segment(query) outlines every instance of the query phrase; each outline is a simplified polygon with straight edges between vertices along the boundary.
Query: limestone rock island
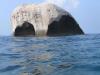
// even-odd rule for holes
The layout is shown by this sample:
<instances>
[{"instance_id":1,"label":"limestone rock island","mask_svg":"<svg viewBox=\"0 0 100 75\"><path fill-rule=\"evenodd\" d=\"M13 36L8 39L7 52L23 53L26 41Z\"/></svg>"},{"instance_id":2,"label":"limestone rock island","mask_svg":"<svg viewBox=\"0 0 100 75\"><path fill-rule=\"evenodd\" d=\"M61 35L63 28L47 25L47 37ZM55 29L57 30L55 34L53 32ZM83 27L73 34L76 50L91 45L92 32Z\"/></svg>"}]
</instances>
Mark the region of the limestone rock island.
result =
<instances>
[{"instance_id":1,"label":"limestone rock island","mask_svg":"<svg viewBox=\"0 0 100 75\"><path fill-rule=\"evenodd\" d=\"M84 33L77 22L75 20L70 13L63 9L53 4L49 4L43 3L45 4L40 4L34 5L36 4L23 5L19 6L16 8L15 9L12 13L11 15L12 31L14 36L53 36L68 35L77 35L84 34Z\"/></svg>"}]
</instances>

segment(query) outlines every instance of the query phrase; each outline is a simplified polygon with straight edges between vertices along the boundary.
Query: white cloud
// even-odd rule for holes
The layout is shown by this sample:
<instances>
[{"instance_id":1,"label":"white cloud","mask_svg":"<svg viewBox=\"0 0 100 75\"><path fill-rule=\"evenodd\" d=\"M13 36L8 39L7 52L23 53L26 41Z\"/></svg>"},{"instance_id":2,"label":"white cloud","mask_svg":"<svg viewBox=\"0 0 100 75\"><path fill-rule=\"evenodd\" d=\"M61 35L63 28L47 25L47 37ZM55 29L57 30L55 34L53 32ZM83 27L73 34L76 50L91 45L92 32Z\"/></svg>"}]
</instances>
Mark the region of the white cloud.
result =
<instances>
[{"instance_id":1,"label":"white cloud","mask_svg":"<svg viewBox=\"0 0 100 75\"><path fill-rule=\"evenodd\" d=\"M45 0L46 2L55 4L61 6L63 6L65 4L66 0Z\"/></svg>"},{"instance_id":2,"label":"white cloud","mask_svg":"<svg viewBox=\"0 0 100 75\"><path fill-rule=\"evenodd\" d=\"M65 0L69 2L68 3L71 7L76 8L77 8L80 3L79 0Z\"/></svg>"},{"instance_id":3,"label":"white cloud","mask_svg":"<svg viewBox=\"0 0 100 75\"><path fill-rule=\"evenodd\" d=\"M70 9L68 10L75 8L77 8L79 6L80 2L79 0L43 0L48 3L52 3L57 5L66 9Z\"/></svg>"}]
</instances>

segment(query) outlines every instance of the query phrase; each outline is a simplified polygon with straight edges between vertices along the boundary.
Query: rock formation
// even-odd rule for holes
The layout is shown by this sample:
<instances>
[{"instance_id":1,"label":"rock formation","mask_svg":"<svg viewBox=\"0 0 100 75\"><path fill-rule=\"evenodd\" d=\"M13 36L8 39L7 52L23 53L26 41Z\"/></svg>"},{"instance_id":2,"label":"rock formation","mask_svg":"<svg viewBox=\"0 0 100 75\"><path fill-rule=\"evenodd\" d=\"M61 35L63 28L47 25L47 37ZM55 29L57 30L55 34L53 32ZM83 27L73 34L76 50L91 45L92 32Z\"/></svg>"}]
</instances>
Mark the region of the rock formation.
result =
<instances>
[{"instance_id":1,"label":"rock formation","mask_svg":"<svg viewBox=\"0 0 100 75\"><path fill-rule=\"evenodd\" d=\"M23 5L16 8L13 12L11 16L11 21L13 29L12 30L14 36L34 36L32 35L39 36L50 36L65 35L71 35L84 34L84 33L81 29L78 24L72 16L68 12L61 8L53 4L39 4L37 5L31 4L29 5Z\"/></svg>"}]
</instances>

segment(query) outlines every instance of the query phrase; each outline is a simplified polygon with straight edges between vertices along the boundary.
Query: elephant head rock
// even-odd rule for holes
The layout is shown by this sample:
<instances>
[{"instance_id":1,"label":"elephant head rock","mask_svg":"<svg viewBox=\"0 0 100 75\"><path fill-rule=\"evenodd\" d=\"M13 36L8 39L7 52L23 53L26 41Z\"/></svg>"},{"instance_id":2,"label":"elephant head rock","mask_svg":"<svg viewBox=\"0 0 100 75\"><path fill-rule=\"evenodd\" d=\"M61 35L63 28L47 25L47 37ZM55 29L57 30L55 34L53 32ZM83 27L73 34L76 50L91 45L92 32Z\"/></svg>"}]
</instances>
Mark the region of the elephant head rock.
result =
<instances>
[{"instance_id":1,"label":"elephant head rock","mask_svg":"<svg viewBox=\"0 0 100 75\"><path fill-rule=\"evenodd\" d=\"M77 35L84 34L84 33L80 27L79 26L79 25L75 20L70 13L59 7L53 4L41 4L33 5L35 4L31 4L27 5L23 5L19 6L13 11L11 16L12 30L14 36L52 36L67 35Z\"/></svg>"}]
</instances>

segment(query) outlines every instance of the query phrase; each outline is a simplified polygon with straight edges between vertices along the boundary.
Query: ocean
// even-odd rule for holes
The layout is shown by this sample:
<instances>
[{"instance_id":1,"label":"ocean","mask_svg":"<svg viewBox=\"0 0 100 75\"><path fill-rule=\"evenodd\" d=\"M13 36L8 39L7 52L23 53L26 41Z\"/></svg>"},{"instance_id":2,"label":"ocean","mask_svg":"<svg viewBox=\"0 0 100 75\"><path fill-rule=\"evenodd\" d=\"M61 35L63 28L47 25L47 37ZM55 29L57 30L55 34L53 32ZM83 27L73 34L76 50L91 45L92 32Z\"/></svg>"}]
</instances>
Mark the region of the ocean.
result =
<instances>
[{"instance_id":1,"label":"ocean","mask_svg":"<svg viewBox=\"0 0 100 75\"><path fill-rule=\"evenodd\" d=\"M68 36L52 37L20 37L4 36L0 36L0 75L100 75L100 35L98 34L89 34L85 35Z\"/></svg>"}]
</instances>

